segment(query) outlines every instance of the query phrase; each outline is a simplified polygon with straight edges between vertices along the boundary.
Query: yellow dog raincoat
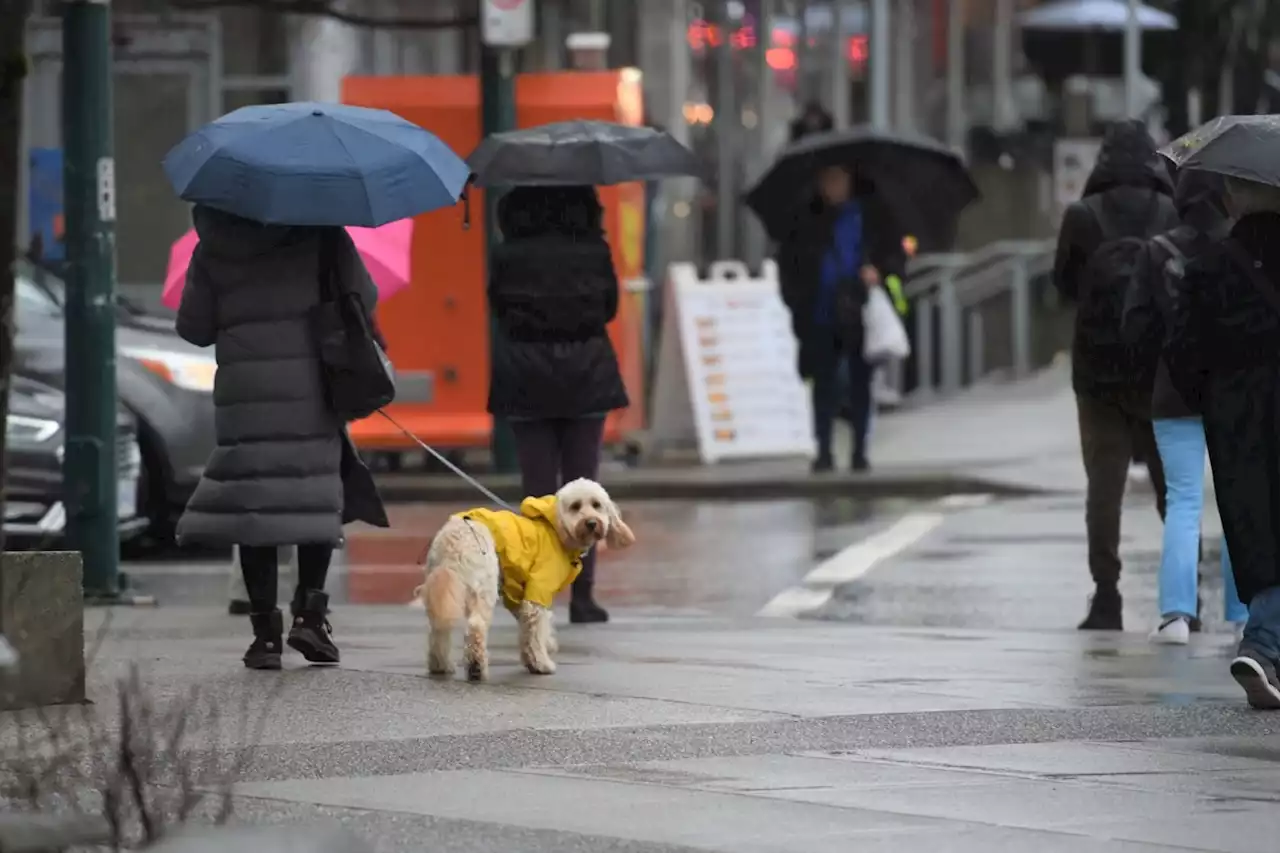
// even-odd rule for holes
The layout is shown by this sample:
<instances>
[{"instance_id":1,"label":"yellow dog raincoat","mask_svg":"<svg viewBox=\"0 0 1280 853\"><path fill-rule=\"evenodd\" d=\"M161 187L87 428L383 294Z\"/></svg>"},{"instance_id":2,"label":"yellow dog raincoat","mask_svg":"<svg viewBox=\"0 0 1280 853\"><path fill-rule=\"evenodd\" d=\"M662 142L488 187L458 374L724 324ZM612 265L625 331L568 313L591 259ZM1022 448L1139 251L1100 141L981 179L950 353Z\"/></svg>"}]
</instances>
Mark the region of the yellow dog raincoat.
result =
<instances>
[{"instance_id":1,"label":"yellow dog raincoat","mask_svg":"<svg viewBox=\"0 0 1280 853\"><path fill-rule=\"evenodd\" d=\"M582 570L581 555L567 548L558 537L556 526L556 496L537 497L528 497L521 502L520 515L509 511L478 508L460 513L456 516L482 525L489 530L495 542L502 576L502 595L504 605L514 613L523 601L528 601L548 608L552 606L555 595L569 586Z\"/></svg>"}]
</instances>

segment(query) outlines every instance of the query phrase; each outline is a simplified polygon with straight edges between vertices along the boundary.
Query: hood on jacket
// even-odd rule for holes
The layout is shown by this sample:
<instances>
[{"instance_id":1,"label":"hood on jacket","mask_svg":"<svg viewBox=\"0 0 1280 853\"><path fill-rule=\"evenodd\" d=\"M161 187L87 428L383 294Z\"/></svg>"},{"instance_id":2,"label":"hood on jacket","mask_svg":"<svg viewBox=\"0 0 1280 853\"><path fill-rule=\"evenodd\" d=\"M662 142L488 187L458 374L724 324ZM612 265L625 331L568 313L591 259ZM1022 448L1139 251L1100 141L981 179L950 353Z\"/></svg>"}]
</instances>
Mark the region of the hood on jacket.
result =
<instances>
[{"instance_id":1,"label":"hood on jacket","mask_svg":"<svg viewBox=\"0 0 1280 853\"><path fill-rule=\"evenodd\" d=\"M519 186L506 193L498 203L497 221L504 239L518 239L553 234L577 238L603 236L602 221L603 211L594 188L587 186Z\"/></svg>"},{"instance_id":2,"label":"hood on jacket","mask_svg":"<svg viewBox=\"0 0 1280 853\"><path fill-rule=\"evenodd\" d=\"M520 512L524 517L536 520L544 520L554 525L556 521L556 497L553 495L541 497L527 497L520 503Z\"/></svg>"},{"instance_id":3,"label":"hood on jacket","mask_svg":"<svg viewBox=\"0 0 1280 853\"><path fill-rule=\"evenodd\" d=\"M1219 175L1199 170L1184 170L1178 172L1173 199L1179 216L1185 222L1203 232L1209 232L1230 218L1226 207L1224 179Z\"/></svg>"},{"instance_id":4,"label":"hood on jacket","mask_svg":"<svg viewBox=\"0 0 1280 853\"><path fill-rule=\"evenodd\" d=\"M196 205L192 212L193 225L200 239L199 245L213 255L230 258L247 258L267 253L276 248L298 242L320 229L280 225L270 225L244 218L204 205Z\"/></svg>"},{"instance_id":5,"label":"hood on jacket","mask_svg":"<svg viewBox=\"0 0 1280 853\"><path fill-rule=\"evenodd\" d=\"M802 138L811 134L829 131L834 128L834 122L832 117L817 101L810 101L805 106L801 114L790 123L789 129L790 141L794 143Z\"/></svg>"},{"instance_id":6,"label":"hood on jacket","mask_svg":"<svg viewBox=\"0 0 1280 853\"><path fill-rule=\"evenodd\" d=\"M1126 120L1112 124L1108 129L1100 149L1096 163L1086 182L1082 196L1090 196L1120 187L1147 188L1169 195L1173 195L1173 184L1166 160L1158 153L1158 149L1145 124L1137 120Z\"/></svg>"}]
</instances>

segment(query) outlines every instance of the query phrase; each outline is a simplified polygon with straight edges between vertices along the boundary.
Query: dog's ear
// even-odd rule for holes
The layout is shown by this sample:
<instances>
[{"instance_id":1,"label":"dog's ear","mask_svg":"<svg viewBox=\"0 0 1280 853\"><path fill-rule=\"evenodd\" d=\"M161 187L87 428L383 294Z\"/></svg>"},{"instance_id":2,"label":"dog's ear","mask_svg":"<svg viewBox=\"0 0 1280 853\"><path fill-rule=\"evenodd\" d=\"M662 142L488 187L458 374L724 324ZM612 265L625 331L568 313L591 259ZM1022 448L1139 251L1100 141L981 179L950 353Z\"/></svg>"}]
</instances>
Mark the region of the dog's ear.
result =
<instances>
[{"instance_id":1,"label":"dog's ear","mask_svg":"<svg viewBox=\"0 0 1280 853\"><path fill-rule=\"evenodd\" d=\"M608 528L605 539L607 546L611 549L622 549L635 544L636 538L632 530L622 519L616 504L611 499L607 501Z\"/></svg>"}]
</instances>

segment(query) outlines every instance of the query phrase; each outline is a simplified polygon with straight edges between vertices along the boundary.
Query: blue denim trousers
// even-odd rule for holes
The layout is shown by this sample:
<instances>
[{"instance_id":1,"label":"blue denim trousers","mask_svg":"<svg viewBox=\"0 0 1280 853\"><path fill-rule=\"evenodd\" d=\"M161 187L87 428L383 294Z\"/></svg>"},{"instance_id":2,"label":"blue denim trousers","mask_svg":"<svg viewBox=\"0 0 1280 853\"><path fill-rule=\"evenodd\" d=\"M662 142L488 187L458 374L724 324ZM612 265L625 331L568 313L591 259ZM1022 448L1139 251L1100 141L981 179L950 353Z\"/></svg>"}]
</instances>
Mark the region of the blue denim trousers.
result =
<instances>
[{"instance_id":1,"label":"blue denim trousers","mask_svg":"<svg viewBox=\"0 0 1280 853\"><path fill-rule=\"evenodd\" d=\"M1273 586L1255 595L1249 606L1249 615L1243 633L1243 637L1240 645L1242 649L1251 648L1273 662L1280 663L1280 586Z\"/></svg>"},{"instance_id":2,"label":"blue denim trousers","mask_svg":"<svg viewBox=\"0 0 1280 853\"><path fill-rule=\"evenodd\" d=\"M1200 418L1155 419L1153 428L1166 480L1166 512L1159 577L1159 607L1164 618L1181 615L1190 618L1196 616L1200 530L1204 498L1205 432ZM1231 622L1245 622L1250 611L1239 601L1227 547L1224 541L1222 552L1222 564L1225 618Z\"/></svg>"}]
</instances>

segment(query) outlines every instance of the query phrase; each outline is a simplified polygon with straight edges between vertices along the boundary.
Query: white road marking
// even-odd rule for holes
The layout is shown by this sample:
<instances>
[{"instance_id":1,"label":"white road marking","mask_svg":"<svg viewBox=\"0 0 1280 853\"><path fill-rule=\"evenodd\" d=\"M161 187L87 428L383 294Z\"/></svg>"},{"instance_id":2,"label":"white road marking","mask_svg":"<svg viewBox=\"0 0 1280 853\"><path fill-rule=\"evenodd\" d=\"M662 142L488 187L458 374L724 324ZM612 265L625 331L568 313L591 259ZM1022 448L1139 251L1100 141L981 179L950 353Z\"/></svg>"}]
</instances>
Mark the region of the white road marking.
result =
<instances>
[{"instance_id":1,"label":"white road marking","mask_svg":"<svg viewBox=\"0 0 1280 853\"><path fill-rule=\"evenodd\" d=\"M939 499L937 504L940 508L949 509L968 509L986 506L994 500L995 496L990 494L952 494Z\"/></svg>"},{"instance_id":2,"label":"white road marking","mask_svg":"<svg viewBox=\"0 0 1280 853\"><path fill-rule=\"evenodd\" d=\"M940 525L947 516L934 512L910 513L888 528L848 547L817 566L803 580L800 586L790 588L777 595L758 613L763 617L795 617L818 608L830 600L836 586L853 581L865 575L879 563L896 555L917 543Z\"/></svg>"}]
</instances>

